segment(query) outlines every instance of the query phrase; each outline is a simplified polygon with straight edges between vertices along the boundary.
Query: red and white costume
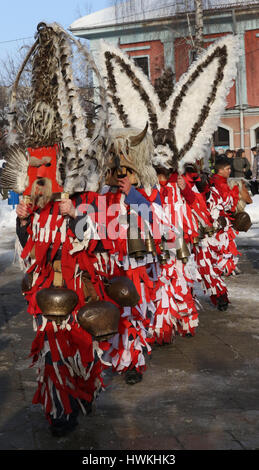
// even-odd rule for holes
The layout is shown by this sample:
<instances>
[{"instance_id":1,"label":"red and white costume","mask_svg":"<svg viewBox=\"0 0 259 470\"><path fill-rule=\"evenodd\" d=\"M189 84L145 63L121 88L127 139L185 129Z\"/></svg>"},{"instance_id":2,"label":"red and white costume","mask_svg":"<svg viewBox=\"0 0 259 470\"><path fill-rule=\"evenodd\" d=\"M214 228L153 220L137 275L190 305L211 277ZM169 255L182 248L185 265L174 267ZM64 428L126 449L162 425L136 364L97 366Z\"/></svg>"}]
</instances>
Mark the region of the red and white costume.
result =
<instances>
[{"instance_id":1,"label":"red and white costume","mask_svg":"<svg viewBox=\"0 0 259 470\"><path fill-rule=\"evenodd\" d=\"M234 186L231 190L227 183L227 179L217 174L215 174L210 180L210 194L207 202L210 213L215 224L221 215L225 221L225 227L220 228L211 240L210 245L212 251L217 259L217 267L221 273L227 276L231 275L237 266L239 253L236 246L235 239L238 233L233 227L231 221L232 214L234 214L239 198L239 190L237 186Z\"/></svg>"},{"instance_id":2,"label":"red and white costume","mask_svg":"<svg viewBox=\"0 0 259 470\"><path fill-rule=\"evenodd\" d=\"M187 173L186 178L186 184L188 189L185 191L186 195L186 199L197 221L198 226L203 230L202 236L200 237L198 242L193 245L192 250L195 256L196 265L200 275L204 293L209 295L213 303L216 304L217 298L223 295L227 296L227 287L221 276L222 273L217 264L218 260L214 252L211 247L216 239L213 233L206 233L206 228L213 228L213 219L206 201L205 193L200 193L195 185L195 182Z\"/></svg>"},{"instance_id":3,"label":"red and white costume","mask_svg":"<svg viewBox=\"0 0 259 470\"><path fill-rule=\"evenodd\" d=\"M78 404L85 412L85 403L90 404L104 385L100 374L107 365L101 362L101 350L98 343L94 341L90 334L81 328L77 322L77 313L79 309L85 302L82 283L80 277L76 275L78 271L78 261L77 256L69 254L72 249L73 233L67 226L67 220L59 214L59 202L51 202L39 212L35 210L30 217L30 222L27 227L28 238L21 255L28 267L26 272L32 274L33 280L31 288L24 294L28 304L28 313L33 316L36 335L31 348L31 355L33 359L33 365L38 366L38 387L32 402L44 406L46 416L51 422L56 419L69 417L76 409ZM37 303L36 294L41 289L51 287L53 283L54 272L52 263L56 258L58 252L61 263L62 275L66 287L76 292L78 296L78 303L69 318L60 325L45 318ZM30 253L34 248L35 254L35 259L30 259Z\"/></svg>"},{"instance_id":4,"label":"red and white costume","mask_svg":"<svg viewBox=\"0 0 259 470\"><path fill-rule=\"evenodd\" d=\"M191 242L197 231L194 218L179 189L176 182L177 176L173 173L167 182L160 182L158 187L161 199L162 207L165 212L164 228L171 231L171 244L169 239L169 249L170 257L166 264L160 265L160 273L156 290L157 294L156 301L156 309L155 318L152 325L153 334L155 334L158 342L168 342L177 333L184 337L187 333L193 336L198 325L198 312L192 292L193 285L199 276L192 255L186 264L176 257L176 249L175 245L176 235L178 231L182 231L187 245Z\"/></svg>"},{"instance_id":5,"label":"red and white costume","mask_svg":"<svg viewBox=\"0 0 259 470\"><path fill-rule=\"evenodd\" d=\"M127 242L127 215L130 207L125 201L125 195L119 191L113 192L109 191L104 194L96 194L91 202L96 209L96 217L94 226L96 241L90 241L86 235L85 240L79 248L78 255L82 257L81 262L86 252L91 258L91 262L94 268L96 283L102 286L98 291L98 295L105 300L105 289L104 284L105 280L119 276L126 276L132 280L140 297L139 303L133 307L120 307L121 314L118 331L109 341L109 347L105 347L105 361L111 362L113 371L121 373L134 368L141 373L146 369L144 352L151 353L151 348L147 340L147 334L149 321L147 315L149 311L154 312L154 306L151 296L154 285L147 273L147 267L152 259L148 254L140 262L129 256ZM82 206L86 203L90 202L85 200L86 195L82 195ZM102 221L106 221L106 229L103 228ZM99 242L99 251L95 249ZM84 208L80 213L84 214Z\"/></svg>"}]
</instances>

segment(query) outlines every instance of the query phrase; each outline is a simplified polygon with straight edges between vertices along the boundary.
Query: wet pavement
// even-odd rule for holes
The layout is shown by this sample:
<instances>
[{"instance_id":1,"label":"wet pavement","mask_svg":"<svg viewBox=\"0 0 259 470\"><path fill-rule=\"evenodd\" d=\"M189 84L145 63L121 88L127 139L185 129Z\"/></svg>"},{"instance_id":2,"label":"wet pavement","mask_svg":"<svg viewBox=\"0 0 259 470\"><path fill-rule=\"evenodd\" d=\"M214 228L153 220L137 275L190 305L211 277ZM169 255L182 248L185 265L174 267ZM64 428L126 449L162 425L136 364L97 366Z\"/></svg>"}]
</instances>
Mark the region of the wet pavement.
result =
<instances>
[{"instance_id":1,"label":"wet pavement","mask_svg":"<svg viewBox=\"0 0 259 470\"><path fill-rule=\"evenodd\" d=\"M93 452L119 450L225 450L259 450L259 245L251 246L242 238L240 268L243 274L227 279L231 303L226 313L216 310L198 288L197 293L201 303L199 328L194 338L177 338L172 345L154 347L142 382L132 386L126 384L122 376L106 374L107 389L98 398L94 412L87 417L81 416L78 427L69 436L54 438L50 433L42 409L31 404L35 388L36 369L30 367L29 351L34 336L31 319L26 312L26 305L20 291L22 273L17 262L13 264L13 242L9 235L8 241L1 241L0 262L0 399L1 406L0 423L0 450L60 450L64 451L79 450Z\"/></svg>"}]
</instances>

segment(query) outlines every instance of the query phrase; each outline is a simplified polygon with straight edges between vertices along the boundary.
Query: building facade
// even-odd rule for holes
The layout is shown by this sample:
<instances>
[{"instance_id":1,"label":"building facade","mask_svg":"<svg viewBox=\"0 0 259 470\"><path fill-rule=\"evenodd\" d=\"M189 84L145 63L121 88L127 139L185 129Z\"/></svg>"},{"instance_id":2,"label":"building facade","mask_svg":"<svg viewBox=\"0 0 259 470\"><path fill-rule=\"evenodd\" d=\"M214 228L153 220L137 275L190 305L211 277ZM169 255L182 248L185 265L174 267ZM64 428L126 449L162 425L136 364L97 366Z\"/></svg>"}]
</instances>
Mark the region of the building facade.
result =
<instances>
[{"instance_id":1,"label":"building facade","mask_svg":"<svg viewBox=\"0 0 259 470\"><path fill-rule=\"evenodd\" d=\"M158 3L153 0L131 0L76 20L70 27L71 32L75 35L89 40L91 49L94 55L98 53L98 40L103 39L120 47L140 66L149 77L152 83L159 77L165 68L170 67L174 71L176 82L188 68L194 58L195 51L193 44L195 25L195 0L186 1L176 0L163 0L163 7L157 7ZM240 41L240 57L237 78L229 94L225 111L221 118L220 126L214 136L214 144L219 147L237 149L241 147L245 149L247 158L252 159L250 148L259 143L259 1L251 0L203 0L203 47L207 47L220 37L229 34L237 34Z\"/></svg>"}]
</instances>

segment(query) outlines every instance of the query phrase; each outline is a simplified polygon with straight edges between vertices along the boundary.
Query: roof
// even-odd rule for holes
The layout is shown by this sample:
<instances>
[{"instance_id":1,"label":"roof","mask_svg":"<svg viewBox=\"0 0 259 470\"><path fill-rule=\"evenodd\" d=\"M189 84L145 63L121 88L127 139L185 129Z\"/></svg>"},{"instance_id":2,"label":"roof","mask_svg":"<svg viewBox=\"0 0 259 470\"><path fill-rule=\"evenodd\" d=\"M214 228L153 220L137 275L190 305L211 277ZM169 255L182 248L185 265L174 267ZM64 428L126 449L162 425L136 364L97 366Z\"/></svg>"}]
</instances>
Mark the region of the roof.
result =
<instances>
[{"instance_id":1,"label":"roof","mask_svg":"<svg viewBox=\"0 0 259 470\"><path fill-rule=\"evenodd\" d=\"M116 5L96 12L80 18L73 22L70 26L71 31L75 30L101 28L107 26L123 24L139 21L151 20L170 17L189 12L193 12L195 9L195 0L159 0L159 7L157 0L131 0L120 3ZM203 10L219 10L235 8L251 8L255 6L259 6L259 0L203 0Z\"/></svg>"}]
</instances>

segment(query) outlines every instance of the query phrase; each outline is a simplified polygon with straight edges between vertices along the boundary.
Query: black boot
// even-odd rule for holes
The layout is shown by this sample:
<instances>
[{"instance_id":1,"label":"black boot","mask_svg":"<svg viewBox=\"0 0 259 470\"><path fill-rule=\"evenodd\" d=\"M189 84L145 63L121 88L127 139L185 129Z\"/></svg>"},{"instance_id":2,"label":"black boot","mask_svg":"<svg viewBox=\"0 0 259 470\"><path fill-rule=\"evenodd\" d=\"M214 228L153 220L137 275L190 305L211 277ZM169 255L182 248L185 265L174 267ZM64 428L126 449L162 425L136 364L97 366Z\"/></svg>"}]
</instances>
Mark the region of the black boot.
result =
<instances>
[{"instance_id":1,"label":"black boot","mask_svg":"<svg viewBox=\"0 0 259 470\"><path fill-rule=\"evenodd\" d=\"M129 384L133 385L141 381L142 379L142 374L138 372L134 367L133 369L126 371L125 376L125 380L127 384Z\"/></svg>"},{"instance_id":2,"label":"black boot","mask_svg":"<svg viewBox=\"0 0 259 470\"><path fill-rule=\"evenodd\" d=\"M58 419L52 419L50 430L53 436L56 437L61 437L66 435L73 431L78 424L76 416L70 415L68 419L64 417L62 420L62 418Z\"/></svg>"},{"instance_id":3,"label":"black boot","mask_svg":"<svg viewBox=\"0 0 259 470\"><path fill-rule=\"evenodd\" d=\"M217 306L218 310L222 311L226 311L228 307L229 302L227 297L226 294L224 294L222 295L217 298Z\"/></svg>"}]
</instances>

